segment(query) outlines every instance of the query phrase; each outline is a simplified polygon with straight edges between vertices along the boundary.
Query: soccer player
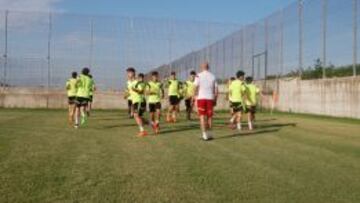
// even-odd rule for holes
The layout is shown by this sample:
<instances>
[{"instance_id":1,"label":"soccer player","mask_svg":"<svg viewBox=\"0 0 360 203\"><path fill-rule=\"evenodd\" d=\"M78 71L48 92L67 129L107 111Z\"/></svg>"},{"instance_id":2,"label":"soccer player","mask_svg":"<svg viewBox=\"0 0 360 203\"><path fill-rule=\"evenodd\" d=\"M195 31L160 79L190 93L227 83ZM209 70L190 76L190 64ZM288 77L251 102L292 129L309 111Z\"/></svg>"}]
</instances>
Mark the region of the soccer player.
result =
<instances>
[{"instance_id":1,"label":"soccer player","mask_svg":"<svg viewBox=\"0 0 360 203\"><path fill-rule=\"evenodd\" d=\"M230 94L230 90L229 88L231 84L235 79L235 77L231 77L228 82L227 86L228 90L227 98L229 102L230 114L232 118L233 116L232 101L231 95ZM230 119L230 123L233 123L232 119L231 121Z\"/></svg>"},{"instance_id":2,"label":"soccer player","mask_svg":"<svg viewBox=\"0 0 360 203\"><path fill-rule=\"evenodd\" d=\"M89 76L90 70L89 68L83 68L82 72L78 78L77 81L76 107L75 128L78 128L80 124L83 125L86 123L86 118L87 120L86 113L86 108L87 108L90 95L90 91L92 87L91 84L92 84L91 79Z\"/></svg>"},{"instance_id":3,"label":"soccer player","mask_svg":"<svg viewBox=\"0 0 360 203\"><path fill-rule=\"evenodd\" d=\"M171 72L171 74L170 78L167 82L168 91L169 101L169 106L167 116L167 122L176 122L179 105L180 94L181 82L176 78L176 74L175 72Z\"/></svg>"},{"instance_id":4,"label":"soccer player","mask_svg":"<svg viewBox=\"0 0 360 203\"><path fill-rule=\"evenodd\" d=\"M238 71L236 75L237 79L232 82L231 83L229 87L229 94L232 100L232 107L233 115L230 121L232 126L232 128L236 128L239 130L243 129L242 128L241 123L242 112L243 114L245 107L244 100L246 89L246 88L244 81L243 82L245 74L243 71ZM236 122L236 127L234 126L234 122Z\"/></svg>"},{"instance_id":5,"label":"soccer player","mask_svg":"<svg viewBox=\"0 0 360 203\"><path fill-rule=\"evenodd\" d=\"M147 87L147 91L150 115L151 125L155 133L155 134L159 134L160 130L160 124L159 124L161 116L161 99L163 99L165 94L164 93L163 85L162 84L159 80L159 74L157 71L153 71L151 75L151 81L148 82Z\"/></svg>"},{"instance_id":6,"label":"soccer player","mask_svg":"<svg viewBox=\"0 0 360 203\"><path fill-rule=\"evenodd\" d=\"M146 111L146 103L145 96L146 84L144 80L144 74L140 73L139 72L137 79L137 80L132 83L131 90L133 91L132 102L134 114L134 117L136 122L139 127L140 132L139 132L138 136L141 137L147 136L147 133L144 128L144 122L143 115Z\"/></svg>"},{"instance_id":7,"label":"soccer player","mask_svg":"<svg viewBox=\"0 0 360 203\"><path fill-rule=\"evenodd\" d=\"M68 121L69 125L73 125L74 123L75 110L76 110L75 102L76 98L77 90L76 84L77 86L77 72L72 72L71 78L67 80L66 85L67 94L68 98Z\"/></svg>"},{"instance_id":8,"label":"soccer player","mask_svg":"<svg viewBox=\"0 0 360 203\"><path fill-rule=\"evenodd\" d=\"M133 118L134 117L133 106L132 97L134 94L134 92L132 90L133 83L137 82L136 81L136 70L132 67L130 67L126 70L127 74L127 88L125 92L125 99L127 99L128 107L128 114L129 118Z\"/></svg>"},{"instance_id":9,"label":"soccer player","mask_svg":"<svg viewBox=\"0 0 360 203\"><path fill-rule=\"evenodd\" d=\"M256 107L257 107L258 97L260 93L260 89L254 84L253 83L253 78L251 77L246 77L245 82L246 80L246 113L248 113L248 122L249 130L253 130L254 128L253 123L255 119Z\"/></svg>"},{"instance_id":10,"label":"soccer player","mask_svg":"<svg viewBox=\"0 0 360 203\"><path fill-rule=\"evenodd\" d=\"M196 73L195 71L191 71L190 74L189 78L185 83L184 85L185 89L185 103L187 116L187 120L191 120L191 115L193 111L193 108L195 100L195 93L196 87L194 81L195 81Z\"/></svg>"},{"instance_id":11,"label":"soccer player","mask_svg":"<svg viewBox=\"0 0 360 203\"><path fill-rule=\"evenodd\" d=\"M91 80L91 88L89 93L90 93L88 105L86 110L88 118L90 115L90 113L92 109L93 95L94 91L96 90L95 83L95 82L92 75L90 73L89 76Z\"/></svg>"},{"instance_id":12,"label":"soccer player","mask_svg":"<svg viewBox=\"0 0 360 203\"><path fill-rule=\"evenodd\" d=\"M201 65L201 73L199 73L195 79L195 83L197 96L197 104L203 140L207 141L212 139L212 135L208 133L212 129L212 125L213 109L215 104L218 96L218 87L215 76L209 71L209 63L205 63Z\"/></svg>"}]
</instances>

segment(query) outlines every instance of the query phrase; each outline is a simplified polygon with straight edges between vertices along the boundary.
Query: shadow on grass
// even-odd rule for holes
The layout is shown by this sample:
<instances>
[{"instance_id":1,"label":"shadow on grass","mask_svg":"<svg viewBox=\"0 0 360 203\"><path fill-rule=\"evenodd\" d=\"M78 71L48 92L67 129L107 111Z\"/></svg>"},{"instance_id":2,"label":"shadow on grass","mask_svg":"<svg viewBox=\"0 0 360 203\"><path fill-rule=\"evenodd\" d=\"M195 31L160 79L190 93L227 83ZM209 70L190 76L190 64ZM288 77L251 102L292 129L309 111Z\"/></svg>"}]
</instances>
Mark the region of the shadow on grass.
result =
<instances>
[{"instance_id":1,"label":"shadow on grass","mask_svg":"<svg viewBox=\"0 0 360 203\"><path fill-rule=\"evenodd\" d=\"M176 126L172 127L174 128L161 130L161 134L170 134L174 133L187 131L194 130L199 128L199 125L189 124L190 125Z\"/></svg>"},{"instance_id":2,"label":"shadow on grass","mask_svg":"<svg viewBox=\"0 0 360 203\"><path fill-rule=\"evenodd\" d=\"M269 133L277 132L281 129L280 128L276 128L276 129L263 130L251 131L245 132L235 133L228 135L223 136L215 138L215 140L224 139L234 138L237 137L248 136L261 135Z\"/></svg>"},{"instance_id":3,"label":"shadow on grass","mask_svg":"<svg viewBox=\"0 0 360 203\"><path fill-rule=\"evenodd\" d=\"M279 127L279 128L291 126L292 127L296 127L297 125L297 123L274 123L272 124L255 124L255 128L259 129L263 129L270 128Z\"/></svg>"}]
</instances>

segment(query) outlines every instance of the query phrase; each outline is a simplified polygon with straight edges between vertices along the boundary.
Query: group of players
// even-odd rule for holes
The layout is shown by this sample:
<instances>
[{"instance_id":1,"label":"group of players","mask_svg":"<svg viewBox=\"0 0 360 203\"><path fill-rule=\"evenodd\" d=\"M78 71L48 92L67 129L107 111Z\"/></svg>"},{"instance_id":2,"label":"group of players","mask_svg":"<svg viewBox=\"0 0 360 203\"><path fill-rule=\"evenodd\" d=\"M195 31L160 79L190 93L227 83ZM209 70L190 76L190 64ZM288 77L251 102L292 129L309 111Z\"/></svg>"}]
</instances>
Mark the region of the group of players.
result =
<instances>
[{"instance_id":1,"label":"group of players","mask_svg":"<svg viewBox=\"0 0 360 203\"><path fill-rule=\"evenodd\" d=\"M188 80L184 82L179 81L176 77L176 73L172 71L170 78L161 83L158 71L151 72L150 81L145 81L145 76L142 72L136 75L136 70L131 67L127 69L127 88L124 95L128 102L128 113L130 118L134 118L140 129L139 136L145 136L148 134L144 127L144 123L149 122L142 117L146 111L148 106L149 110L150 124L155 134L159 134L160 130L160 121L161 117L162 101L165 97L165 88L167 89L167 93L169 100L169 108L166 117L166 121L169 123L173 123L177 122L178 113L180 112L180 102L185 98L187 120L191 120L195 98L195 85L194 83L196 75L196 71L192 71Z\"/></svg>"},{"instance_id":2,"label":"group of players","mask_svg":"<svg viewBox=\"0 0 360 203\"><path fill-rule=\"evenodd\" d=\"M93 78L90 74L90 68L83 68L81 73L79 76L76 71L72 73L71 78L66 81L65 87L67 92L68 100L68 119L69 125L73 125L76 128L78 128L86 123L87 119L90 115L90 112L92 108L93 95L95 90L95 83Z\"/></svg>"},{"instance_id":3,"label":"group of players","mask_svg":"<svg viewBox=\"0 0 360 203\"><path fill-rule=\"evenodd\" d=\"M212 127L213 108L216 104L218 96L218 86L214 75L209 72L209 65L206 63L201 65L203 71L197 74L195 71L191 71L188 80L182 82L176 78L176 72L171 72L170 77L161 81L159 73L155 70L147 79L143 73L136 74L136 69L131 67L126 70L127 76L127 85L124 96L128 103L128 113L129 117L134 119L139 128L139 132L138 136L143 137L149 135L145 129L145 125L149 124L156 135L160 133L160 124L163 100L167 94L168 102L168 108L166 116L166 123L177 123L181 101L184 100L186 108L186 118L191 121L195 106L197 107L202 133L203 140L210 140L212 137L209 132ZM252 77L245 77L244 71L238 71L235 77L229 78L227 96L230 106L230 127L233 129L242 130L242 126L241 122L244 114L248 114L248 129L253 131L256 110L260 89L253 82ZM68 96L69 106L69 123L74 125L75 128L85 124L90 112L92 104L93 94L95 90L95 83L88 68L84 68L79 76L76 72L72 72L72 76L66 83L66 88ZM144 114L149 108L149 120L144 118Z\"/></svg>"},{"instance_id":4,"label":"group of players","mask_svg":"<svg viewBox=\"0 0 360 203\"><path fill-rule=\"evenodd\" d=\"M136 76L136 70L132 67L127 69L127 88L125 92L125 97L128 101L128 113L130 118L134 118L139 128L139 136L145 136L148 134L143 125L148 121L143 117L148 105L150 122L149 123L156 135L160 133L160 122L162 107L162 101L165 97L165 89L167 89L168 103L168 108L166 118L166 123L173 123L177 121L177 116L180 111L181 100L185 100L186 114L186 118L190 121L195 105L198 109L199 117L206 116L207 122L203 121L202 131L204 140L212 138L207 132L212 125L213 108L216 104L218 93L216 79L212 82L205 77L204 82L204 92L209 91L204 95L210 95L203 98L199 95L201 81L195 71L191 71L188 80L182 82L176 78L176 72L171 72L170 77L160 82L159 73L155 71L151 73L151 77L149 81L145 81L145 75L141 73ZM234 129L242 130L241 122L243 114L248 114L248 127L250 131L254 129L253 123L255 119L256 107L260 90L253 82L252 77L245 77L244 71L238 71L234 77L229 80L227 99L229 100L231 112L230 127ZM208 69L208 64L202 64L205 72L211 74ZM210 106L208 101L201 100L211 100Z\"/></svg>"}]
</instances>

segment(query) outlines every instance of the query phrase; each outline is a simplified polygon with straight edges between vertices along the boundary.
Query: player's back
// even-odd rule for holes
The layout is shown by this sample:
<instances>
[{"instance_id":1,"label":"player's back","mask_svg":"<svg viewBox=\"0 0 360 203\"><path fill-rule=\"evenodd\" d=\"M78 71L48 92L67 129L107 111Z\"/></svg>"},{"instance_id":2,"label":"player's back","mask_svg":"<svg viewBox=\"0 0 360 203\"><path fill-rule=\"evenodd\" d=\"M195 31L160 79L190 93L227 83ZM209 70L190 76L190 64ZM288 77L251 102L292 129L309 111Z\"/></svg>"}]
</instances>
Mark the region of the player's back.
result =
<instances>
[{"instance_id":1,"label":"player's back","mask_svg":"<svg viewBox=\"0 0 360 203\"><path fill-rule=\"evenodd\" d=\"M198 86L199 90L198 91L198 99L206 99L213 100L215 96L215 88L217 85L215 75L208 71L203 71L197 75L195 82L195 85Z\"/></svg>"},{"instance_id":2,"label":"player's back","mask_svg":"<svg viewBox=\"0 0 360 203\"><path fill-rule=\"evenodd\" d=\"M90 95L91 83L91 78L89 76L82 74L81 74L78 79L77 82L77 96L79 97L88 98Z\"/></svg>"},{"instance_id":3,"label":"player's back","mask_svg":"<svg viewBox=\"0 0 360 203\"><path fill-rule=\"evenodd\" d=\"M258 87L254 84L248 84L246 85L247 91L246 90L247 96L247 105L251 106L255 106L257 103L258 98L257 98L260 91Z\"/></svg>"},{"instance_id":4,"label":"player's back","mask_svg":"<svg viewBox=\"0 0 360 203\"><path fill-rule=\"evenodd\" d=\"M244 92L245 94L245 89L244 82L240 80L233 80L235 81L231 82L229 89L232 101L235 102L243 102Z\"/></svg>"},{"instance_id":5,"label":"player's back","mask_svg":"<svg viewBox=\"0 0 360 203\"><path fill-rule=\"evenodd\" d=\"M77 92L77 86L76 88L77 83L77 79L73 78L70 78L66 83L67 94L69 97L73 97L76 96Z\"/></svg>"}]
</instances>

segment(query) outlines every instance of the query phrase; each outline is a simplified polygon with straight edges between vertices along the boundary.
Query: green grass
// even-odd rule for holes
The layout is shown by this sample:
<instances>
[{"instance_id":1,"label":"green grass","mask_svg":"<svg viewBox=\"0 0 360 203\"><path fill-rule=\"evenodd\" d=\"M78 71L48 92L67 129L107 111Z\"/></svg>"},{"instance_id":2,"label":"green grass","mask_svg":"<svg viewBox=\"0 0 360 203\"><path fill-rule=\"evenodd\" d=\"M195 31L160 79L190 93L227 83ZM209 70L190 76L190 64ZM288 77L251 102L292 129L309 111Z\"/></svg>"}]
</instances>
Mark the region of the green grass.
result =
<instances>
[{"instance_id":1,"label":"green grass","mask_svg":"<svg viewBox=\"0 0 360 203\"><path fill-rule=\"evenodd\" d=\"M247 131L239 134L224 127L227 114L218 114L214 133L216 139L210 142L200 141L197 122L181 122L175 125L163 127L163 134L157 137L153 136L139 139L135 136L137 129L132 120L127 119L124 112L116 111L95 111L86 128L75 130L66 125L66 111L34 110L12 110L0 109L0 202L360 202L360 121L282 114L262 114L258 116L257 130L251 133Z\"/></svg>"}]
</instances>

